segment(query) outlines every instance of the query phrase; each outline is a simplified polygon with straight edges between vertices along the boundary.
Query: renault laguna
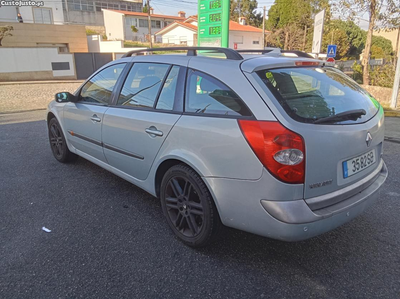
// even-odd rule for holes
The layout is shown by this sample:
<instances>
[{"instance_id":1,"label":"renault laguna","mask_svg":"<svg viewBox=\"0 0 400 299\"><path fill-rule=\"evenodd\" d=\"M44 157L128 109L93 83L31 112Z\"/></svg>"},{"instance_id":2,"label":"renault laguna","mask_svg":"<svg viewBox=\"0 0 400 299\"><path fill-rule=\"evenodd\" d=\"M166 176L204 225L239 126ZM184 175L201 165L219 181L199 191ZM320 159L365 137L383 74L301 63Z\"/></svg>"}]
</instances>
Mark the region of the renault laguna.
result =
<instances>
[{"instance_id":1,"label":"renault laguna","mask_svg":"<svg viewBox=\"0 0 400 299\"><path fill-rule=\"evenodd\" d=\"M122 58L109 63L97 71L74 93L60 92L49 105L47 115L48 135L53 155L60 163L71 162L80 156L125 179L160 199L166 221L176 236L186 244L194 247L205 246L218 235L219 228L223 225L267 237L287 241L304 240L332 230L358 216L379 197L379 191L388 174L382 155L384 135L384 112L378 102L355 82L339 70L309 56L305 53L271 49L254 52L219 48L183 47L184 48L151 49L129 52ZM156 50L178 51L178 54L150 55Z\"/></svg>"}]
</instances>

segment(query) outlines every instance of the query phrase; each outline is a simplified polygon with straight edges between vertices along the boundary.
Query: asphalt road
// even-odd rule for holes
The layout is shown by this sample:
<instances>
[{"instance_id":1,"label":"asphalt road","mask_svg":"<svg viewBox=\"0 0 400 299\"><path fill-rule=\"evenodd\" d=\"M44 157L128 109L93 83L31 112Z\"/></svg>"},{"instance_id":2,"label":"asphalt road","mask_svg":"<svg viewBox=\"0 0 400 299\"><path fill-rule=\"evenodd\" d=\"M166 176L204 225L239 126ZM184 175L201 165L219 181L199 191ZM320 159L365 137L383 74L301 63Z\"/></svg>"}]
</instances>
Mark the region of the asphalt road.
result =
<instances>
[{"instance_id":1,"label":"asphalt road","mask_svg":"<svg viewBox=\"0 0 400 299\"><path fill-rule=\"evenodd\" d=\"M47 140L44 111L0 116L0 298L364 298L400 298L400 143L384 142L385 158L390 173L378 203L358 218L334 231L313 239L297 243L286 243L268 239L231 229L225 229L219 241L209 248L197 250L186 247L175 238L164 220L158 200L118 177L82 159L73 164L60 164L53 158ZM48 234L42 230L43 226L52 230Z\"/></svg>"}]
</instances>

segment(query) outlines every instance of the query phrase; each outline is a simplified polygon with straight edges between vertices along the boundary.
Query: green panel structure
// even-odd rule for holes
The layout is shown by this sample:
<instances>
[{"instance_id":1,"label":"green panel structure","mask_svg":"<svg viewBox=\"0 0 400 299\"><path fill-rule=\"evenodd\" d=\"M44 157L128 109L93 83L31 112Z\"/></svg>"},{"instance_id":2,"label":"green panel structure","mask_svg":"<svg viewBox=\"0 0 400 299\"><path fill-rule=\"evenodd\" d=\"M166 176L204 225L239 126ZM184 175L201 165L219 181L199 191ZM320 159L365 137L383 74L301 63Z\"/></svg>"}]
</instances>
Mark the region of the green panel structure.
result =
<instances>
[{"instance_id":1,"label":"green panel structure","mask_svg":"<svg viewBox=\"0 0 400 299\"><path fill-rule=\"evenodd\" d=\"M229 44L229 24L230 4L230 0L198 0L198 46L204 46L223 47L228 48Z\"/></svg>"}]
</instances>

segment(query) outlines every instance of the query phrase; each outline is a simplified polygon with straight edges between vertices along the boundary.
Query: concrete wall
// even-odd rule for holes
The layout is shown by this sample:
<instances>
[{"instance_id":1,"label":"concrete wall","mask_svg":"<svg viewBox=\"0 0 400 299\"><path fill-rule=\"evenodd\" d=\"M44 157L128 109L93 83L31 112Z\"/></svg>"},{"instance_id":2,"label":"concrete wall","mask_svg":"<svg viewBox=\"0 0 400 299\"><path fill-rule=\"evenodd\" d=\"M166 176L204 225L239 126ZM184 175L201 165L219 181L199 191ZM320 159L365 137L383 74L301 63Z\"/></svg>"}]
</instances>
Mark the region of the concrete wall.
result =
<instances>
[{"instance_id":1,"label":"concrete wall","mask_svg":"<svg viewBox=\"0 0 400 299\"><path fill-rule=\"evenodd\" d=\"M380 87L378 86L362 85L363 88L369 92L372 96L379 101L382 106L389 107L390 105L392 93L392 88ZM400 96L400 91L399 93L399 98Z\"/></svg>"},{"instance_id":2,"label":"concrete wall","mask_svg":"<svg viewBox=\"0 0 400 299\"><path fill-rule=\"evenodd\" d=\"M124 53L134 49L132 48L124 48L124 44L123 41L114 41L102 40L102 37L99 35L90 35L92 36L87 36L88 46L89 52L100 53Z\"/></svg>"},{"instance_id":3,"label":"concrete wall","mask_svg":"<svg viewBox=\"0 0 400 299\"><path fill-rule=\"evenodd\" d=\"M162 36L162 43L179 45L181 44L185 45L185 41L187 42L187 46L193 46L194 44L194 35L197 33L186 28L179 26L169 31L163 35Z\"/></svg>"},{"instance_id":4,"label":"concrete wall","mask_svg":"<svg viewBox=\"0 0 400 299\"><path fill-rule=\"evenodd\" d=\"M262 49L262 36L263 36L262 32L258 33L259 32L231 31L229 33L229 48L234 48L234 43L237 43L237 49ZM253 44L253 41L258 41L258 44Z\"/></svg>"},{"instance_id":5,"label":"concrete wall","mask_svg":"<svg viewBox=\"0 0 400 299\"><path fill-rule=\"evenodd\" d=\"M104 23L106 30L107 39L112 40L124 40L124 14L123 14L108 10L103 10L104 18Z\"/></svg>"},{"instance_id":6,"label":"concrete wall","mask_svg":"<svg viewBox=\"0 0 400 299\"><path fill-rule=\"evenodd\" d=\"M4 47L35 47L39 44L58 44L67 44L70 52L87 52L88 50L85 26L78 25L58 25L38 24L16 23L0 23L1 26L11 25L15 29L11 32L13 36L9 36L3 39L2 43Z\"/></svg>"},{"instance_id":7,"label":"concrete wall","mask_svg":"<svg viewBox=\"0 0 400 299\"><path fill-rule=\"evenodd\" d=\"M44 0L44 5L39 7L52 9L51 10L53 24L64 24L64 17L62 5L62 0ZM0 6L0 22L10 22L17 23L17 6ZM22 6L18 8L23 19L24 23L35 23L33 12L33 6Z\"/></svg>"},{"instance_id":8,"label":"concrete wall","mask_svg":"<svg viewBox=\"0 0 400 299\"><path fill-rule=\"evenodd\" d=\"M91 30L95 31L99 34L101 35L106 34L106 31L104 26L85 26L86 30Z\"/></svg>"},{"instance_id":9,"label":"concrete wall","mask_svg":"<svg viewBox=\"0 0 400 299\"><path fill-rule=\"evenodd\" d=\"M75 79L75 72L73 54L59 54L57 48L8 48L0 47L0 55L2 63L0 65L0 81L40 80L63 79ZM56 62L68 63L69 70L53 70L55 67L51 64Z\"/></svg>"},{"instance_id":10,"label":"concrete wall","mask_svg":"<svg viewBox=\"0 0 400 299\"><path fill-rule=\"evenodd\" d=\"M69 10L68 12L64 10L64 19L66 23L77 24L81 24L97 26L104 26L104 21L103 12L101 11L85 11Z\"/></svg>"}]
</instances>

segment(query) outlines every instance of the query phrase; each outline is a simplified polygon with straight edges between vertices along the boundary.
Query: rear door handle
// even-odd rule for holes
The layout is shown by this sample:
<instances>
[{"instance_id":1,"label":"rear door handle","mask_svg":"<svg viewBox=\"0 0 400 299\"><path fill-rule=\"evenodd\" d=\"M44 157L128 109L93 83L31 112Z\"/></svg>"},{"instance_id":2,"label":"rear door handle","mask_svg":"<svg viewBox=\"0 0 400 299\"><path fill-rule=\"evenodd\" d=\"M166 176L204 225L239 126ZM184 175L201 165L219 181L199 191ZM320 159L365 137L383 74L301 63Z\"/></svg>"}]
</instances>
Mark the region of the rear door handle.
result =
<instances>
[{"instance_id":1,"label":"rear door handle","mask_svg":"<svg viewBox=\"0 0 400 299\"><path fill-rule=\"evenodd\" d=\"M91 118L92 121L97 122L101 122L101 120L95 113Z\"/></svg>"},{"instance_id":2,"label":"rear door handle","mask_svg":"<svg viewBox=\"0 0 400 299\"><path fill-rule=\"evenodd\" d=\"M163 132L158 130L157 129L156 127L152 126L150 127L145 129L145 132L149 134L149 135L161 137L163 136Z\"/></svg>"}]
</instances>

